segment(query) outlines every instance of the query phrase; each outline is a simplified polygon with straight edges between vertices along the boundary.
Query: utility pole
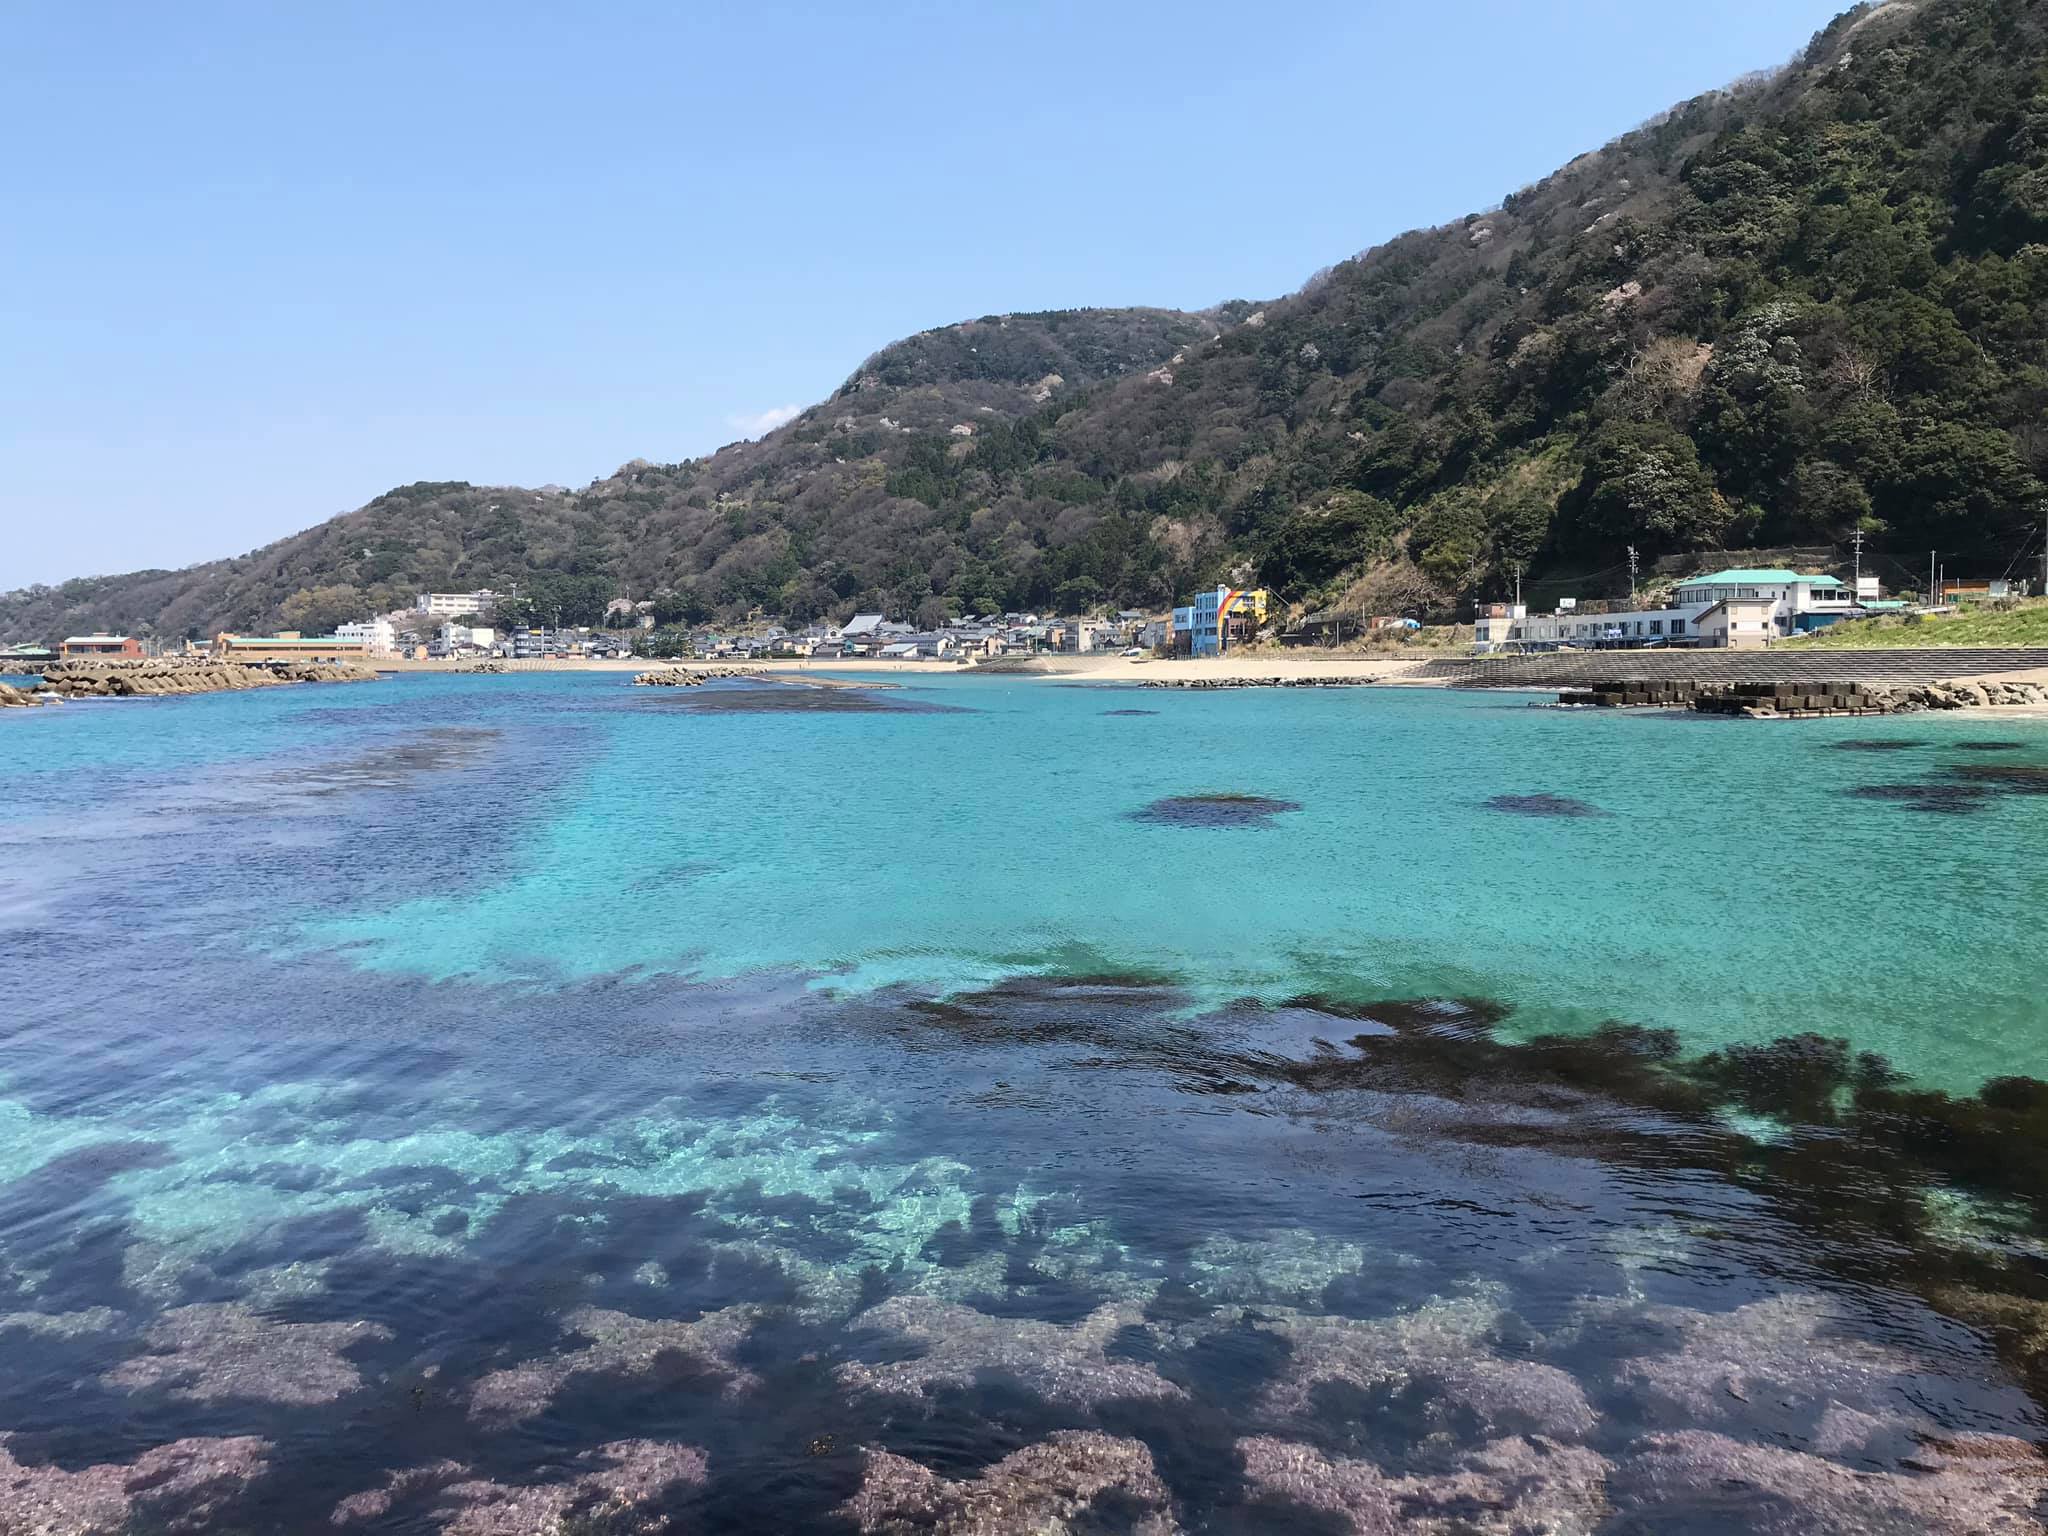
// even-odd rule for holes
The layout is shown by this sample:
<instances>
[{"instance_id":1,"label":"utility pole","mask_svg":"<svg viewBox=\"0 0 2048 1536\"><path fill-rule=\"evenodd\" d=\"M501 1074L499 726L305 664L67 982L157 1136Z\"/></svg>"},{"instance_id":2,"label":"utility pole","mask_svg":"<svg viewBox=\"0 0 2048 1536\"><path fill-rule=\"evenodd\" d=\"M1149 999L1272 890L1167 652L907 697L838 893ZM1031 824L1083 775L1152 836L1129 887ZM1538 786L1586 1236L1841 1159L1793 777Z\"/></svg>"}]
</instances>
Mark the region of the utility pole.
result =
<instances>
[{"instance_id":1,"label":"utility pole","mask_svg":"<svg viewBox=\"0 0 2048 1536\"><path fill-rule=\"evenodd\" d=\"M1859 526L1852 534L1852 543L1854 554L1854 584L1852 588L1852 596L1860 596L1860 579L1861 557L1865 535Z\"/></svg>"},{"instance_id":2,"label":"utility pole","mask_svg":"<svg viewBox=\"0 0 2048 1536\"><path fill-rule=\"evenodd\" d=\"M1938 606L1938 600L1936 594L1936 551L1930 550L1929 581L1926 602L1926 606L1930 608Z\"/></svg>"},{"instance_id":3,"label":"utility pole","mask_svg":"<svg viewBox=\"0 0 2048 1536\"><path fill-rule=\"evenodd\" d=\"M1630 578L1629 600L1631 608L1635 606L1639 566L1639 554L1635 546L1629 545L1627 550Z\"/></svg>"},{"instance_id":4,"label":"utility pole","mask_svg":"<svg viewBox=\"0 0 2048 1536\"><path fill-rule=\"evenodd\" d=\"M1515 586L1515 593L1514 600L1517 607L1522 605L1522 565L1520 561L1512 562Z\"/></svg>"}]
</instances>

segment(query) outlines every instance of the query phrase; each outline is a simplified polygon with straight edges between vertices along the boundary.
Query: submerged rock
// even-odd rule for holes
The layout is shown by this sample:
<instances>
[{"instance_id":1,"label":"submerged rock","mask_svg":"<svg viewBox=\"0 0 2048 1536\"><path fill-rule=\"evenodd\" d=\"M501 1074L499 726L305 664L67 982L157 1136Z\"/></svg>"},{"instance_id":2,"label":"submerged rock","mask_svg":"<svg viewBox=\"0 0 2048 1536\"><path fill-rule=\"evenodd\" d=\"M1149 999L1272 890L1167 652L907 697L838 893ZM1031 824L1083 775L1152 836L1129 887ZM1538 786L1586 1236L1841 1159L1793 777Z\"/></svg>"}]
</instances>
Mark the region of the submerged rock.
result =
<instances>
[{"instance_id":1,"label":"submerged rock","mask_svg":"<svg viewBox=\"0 0 2048 1536\"><path fill-rule=\"evenodd\" d=\"M349 1345L392 1338L390 1330L373 1323L287 1323L269 1319L240 1304L195 1304L167 1311L147 1335L151 1352L123 1362L103 1377L107 1385L134 1392L164 1387L171 1396L193 1402L236 1398L296 1405L326 1403L358 1389L363 1383L355 1366L341 1355Z\"/></svg>"},{"instance_id":2,"label":"submerged rock","mask_svg":"<svg viewBox=\"0 0 2048 1536\"><path fill-rule=\"evenodd\" d=\"M863 1532L881 1536L1007 1536L1010 1532L1057 1533L1115 1529L1136 1536L1174 1536L1181 1528L1172 1517L1170 1496L1144 1443L1090 1431L1063 1431L1007 1456L972 1479L950 1481L916 1462L883 1450L868 1451L860 1490L838 1510ZM1113 1504L1114 1523L1089 1518L1102 1503Z\"/></svg>"},{"instance_id":3,"label":"submerged rock","mask_svg":"<svg viewBox=\"0 0 2048 1536\"><path fill-rule=\"evenodd\" d=\"M1308 1445L1262 1436L1238 1442L1247 1480L1262 1493L1296 1506L1327 1512L1359 1536L1518 1536L1542 1531L1554 1536L1589 1536L1607 1516L1605 1459L1589 1450L1516 1437L1495 1442L1466 1455L1455 1470L1436 1476L1392 1476L1370 1461L1328 1457Z\"/></svg>"},{"instance_id":4,"label":"submerged rock","mask_svg":"<svg viewBox=\"0 0 2048 1536\"><path fill-rule=\"evenodd\" d=\"M731 1397L758 1385L758 1378L735 1363L735 1353L759 1317L759 1308L743 1305L711 1313L694 1322L643 1319L624 1313L591 1307L578 1308L563 1319L564 1333L587 1340L581 1347L485 1375L474 1387L469 1408L473 1417L502 1423L519 1421L541 1411L572 1375L597 1372L643 1374L654 1370L659 1357L684 1358L711 1375L725 1377L721 1391Z\"/></svg>"},{"instance_id":5,"label":"submerged rock","mask_svg":"<svg viewBox=\"0 0 2048 1536\"><path fill-rule=\"evenodd\" d=\"M2048 1468L2036 1446L1992 1436L1970 1437L1962 1454L1933 1445L1909 1470L1874 1473L1805 1453L1741 1442L1715 1433L1692 1430L1647 1437L1631 1445L1609 1479L1610 1496L1629 1530L1697 1529L1710 1519L1758 1536L1978 1536L2039 1536L2038 1502L2048 1491Z\"/></svg>"},{"instance_id":6,"label":"submerged rock","mask_svg":"<svg viewBox=\"0 0 2048 1536\"><path fill-rule=\"evenodd\" d=\"M931 1386L968 1386L985 1372L1000 1373L1049 1401L1085 1408L1116 1398L1181 1398L1186 1394L1145 1362L1111 1358L1107 1351L1125 1329L1140 1323L1143 1309L1133 1303L1104 1306L1070 1327L1031 1319L1001 1319L961 1305L919 1296L891 1297L854 1318L852 1327L889 1331L920 1347L916 1356L877 1363L849 1362L838 1367L839 1380L851 1390L916 1396Z\"/></svg>"},{"instance_id":7,"label":"submerged rock","mask_svg":"<svg viewBox=\"0 0 2048 1536\"><path fill-rule=\"evenodd\" d=\"M608 1443L575 1457L578 1472L564 1480L535 1485L505 1484L482 1478L460 1463L443 1460L389 1474L382 1486L346 1497L332 1511L329 1523L340 1528L384 1519L395 1506L431 1501L432 1516L445 1536L566 1536L571 1529L616 1536L652 1536L671 1527L656 1507L674 1488L704 1484L708 1465L704 1452L692 1446L644 1440Z\"/></svg>"},{"instance_id":8,"label":"submerged rock","mask_svg":"<svg viewBox=\"0 0 2048 1536\"><path fill-rule=\"evenodd\" d=\"M1617 1370L1617 1383L1639 1396L1658 1421L1691 1428L1752 1425L1760 1413L1794 1412L1800 1420L1825 1427L1814 1432L1831 1447L1860 1448L1888 1435L1903 1441L1941 1428L1921 1407L1936 1386L1967 1393L1990 1366L1989 1358L1965 1361L1963 1370L1902 1348L1857 1337L1845 1309L1818 1293L1790 1293L1718 1313L1666 1307L1591 1310L1586 1326L1608 1331L1624 1324L1678 1340L1678 1347L1632 1357Z\"/></svg>"},{"instance_id":9,"label":"submerged rock","mask_svg":"<svg viewBox=\"0 0 2048 1536\"><path fill-rule=\"evenodd\" d=\"M1363 1320L1274 1309L1246 1314L1247 1321L1278 1336L1290 1346L1285 1366L1265 1392L1261 1407L1272 1415L1315 1419L1320 1391L1330 1384L1382 1395L1418 1388L1421 1397L1454 1405L1470 1433L1484 1440L1538 1434L1557 1440L1575 1440L1590 1434L1598 1420L1578 1381L1556 1366L1496 1355L1488 1342L1502 1315L1494 1302L1477 1298L1435 1301L1396 1318ZM1422 1433L1436 1433L1424 1423Z\"/></svg>"},{"instance_id":10,"label":"submerged rock","mask_svg":"<svg viewBox=\"0 0 2048 1536\"><path fill-rule=\"evenodd\" d=\"M265 1470L270 1443L253 1436L181 1439L152 1449L131 1463L91 1465L72 1472L51 1464L23 1464L12 1456L6 1435L0 1435L0 1531L28 1536L119 1536L128 1532L198 1533L215 1529L215 1512Z\"/></svg>"}]
</instances>

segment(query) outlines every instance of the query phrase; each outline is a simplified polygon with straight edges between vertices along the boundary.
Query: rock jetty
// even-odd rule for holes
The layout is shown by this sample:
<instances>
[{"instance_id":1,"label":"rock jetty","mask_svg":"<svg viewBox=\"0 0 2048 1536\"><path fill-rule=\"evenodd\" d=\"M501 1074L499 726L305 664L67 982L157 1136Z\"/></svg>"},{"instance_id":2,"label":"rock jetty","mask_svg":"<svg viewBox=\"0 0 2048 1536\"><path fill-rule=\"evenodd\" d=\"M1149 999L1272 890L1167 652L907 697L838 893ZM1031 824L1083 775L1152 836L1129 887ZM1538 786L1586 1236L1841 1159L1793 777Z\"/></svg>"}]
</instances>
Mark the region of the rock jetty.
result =
<instances>
[{"instance_id":1,"label":"rock jetty","mask_svg":"<svg viewBox=\"0 0 2048 1536\"><path fill-rule=\"evenodd\" d=\"M44 703L61 702L61 695L25 691L0 682L0 708L33 706Z\"/></svg>"},{"instance_id":2,"label":"rock jetty","mask_svg":"<svg viewBox=\"0 0 2048 1536\"><path fill-rule=\"evenodd\" d=\"M2011 705L2048 704L2048 688L2031 682L1955 681L1920 684L1881 685L1852 681L1805 681L1793 683L1712 683L1672 680L1597 683L1587 688L1562 690L1557 703L1569 707L1689 709L1694 712L1749 718L1800 718L1899 714Z\"/></svg>"},{"instance_id":3,"label":"rock jetty","mask_svg":"<svg viewBox=\"0 0 2048 1536\"><path fill-rule=\"evenodd\" d=\"M67 697L152 697L187 695L307 683L367 682L377 680L378 674L370 668L351 663L280 662L259 664L165 659L132 661L59 663L45 670L38 693Z\"/></svg>"},{"instance_id":4,"label":"rock jetty","mask_svg":"<svg viewBox=\"0 0 2048 1536\"><path fill-rule=\"evenodd\" d=\"M723 667L696 669L673 666L655 669L637 674L632 681L635 686L688 687L698 685L714 679L757 678L768 675L763 670L755 668Z\"/></svg>"}]
</instances>

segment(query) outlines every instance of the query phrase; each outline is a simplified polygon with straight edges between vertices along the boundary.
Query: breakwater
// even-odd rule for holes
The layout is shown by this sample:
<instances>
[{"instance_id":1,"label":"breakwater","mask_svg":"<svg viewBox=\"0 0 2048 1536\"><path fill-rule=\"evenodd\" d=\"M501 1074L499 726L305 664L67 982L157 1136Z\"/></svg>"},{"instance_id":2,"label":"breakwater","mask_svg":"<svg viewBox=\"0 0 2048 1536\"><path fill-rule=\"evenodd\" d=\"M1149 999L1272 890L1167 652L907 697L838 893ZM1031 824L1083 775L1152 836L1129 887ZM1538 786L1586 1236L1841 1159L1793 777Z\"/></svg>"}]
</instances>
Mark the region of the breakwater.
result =
<instances>
[{"instance_id":1,"label":"breakwater","mask_svg":"<svg viewBox=\"0 0 2048 1536\"><path fill-rule=\"evenodd\" d=\"M2048 688L2025 681L1956 681L1887 686L1842 679L1789 682L1718 682L1689 679L1611 680L1559 691L1557 704L1568 707L1688 709L1698 713L1754 718L1795 718L1913 713L1923 711L2048 703Z\"/></svg>"},{"instance_id":2,"label":"breakwater","mask_svg":"<svg viewBox=\"0 0 2048 1536\"><path fill-rule=\"evenodd\" d=\"M161 697L232 691L306 683L374 682L379 674L369 668L351 663L278 662L257 664L207 661L161 660L128 660L109 662L63 662L45 669L37 693L66 697Z\"/></svg>"},{"instance_id":3,"label":"breakwater","mask_svg":"<svg viewBox=\"0 0 2048 1536\"><path fill-rule=\"evenodd\" d=\"M633 680L634 686L684 687L696 686L715 679L761 678L768 675L762 669L734 667L690 668L679 666L669 666L638 673Z\"/></svg>"}]
</instances>

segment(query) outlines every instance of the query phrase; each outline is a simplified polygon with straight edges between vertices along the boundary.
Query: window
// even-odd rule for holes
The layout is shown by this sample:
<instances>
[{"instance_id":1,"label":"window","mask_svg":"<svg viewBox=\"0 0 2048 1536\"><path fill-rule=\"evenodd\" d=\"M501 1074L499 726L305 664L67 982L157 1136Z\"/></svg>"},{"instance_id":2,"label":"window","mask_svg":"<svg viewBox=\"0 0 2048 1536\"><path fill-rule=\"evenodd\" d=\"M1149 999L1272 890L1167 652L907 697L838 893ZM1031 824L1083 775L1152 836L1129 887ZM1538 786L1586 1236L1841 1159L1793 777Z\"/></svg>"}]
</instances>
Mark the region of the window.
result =
<instances>
[{"instance_id":1,"label":"window","mask_svg":"<svg viewBox=\"0 0 2048 1536\"><path fill-rule=\"evenodd\" d=\"M1685 633L1685 625L1686 621L1682 618L1673 618L1670 625L1670 633L1675 636Z\"/></svg>"},{"instance_id":2,"label":"window","mask_svg":"<svg viewBox=\"0 0 2048 1536\"><path fill-rule=\"evenodd\" d=\"M1663 631L1663 626L1662 621L1650 621L1649 631L1653 635L1660 635Z\"/></svg>"}]
</instances>

